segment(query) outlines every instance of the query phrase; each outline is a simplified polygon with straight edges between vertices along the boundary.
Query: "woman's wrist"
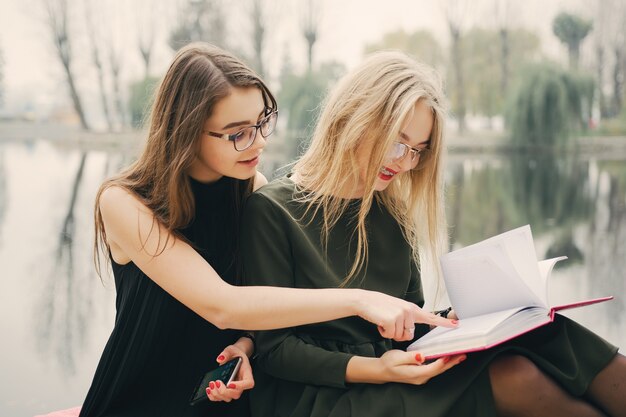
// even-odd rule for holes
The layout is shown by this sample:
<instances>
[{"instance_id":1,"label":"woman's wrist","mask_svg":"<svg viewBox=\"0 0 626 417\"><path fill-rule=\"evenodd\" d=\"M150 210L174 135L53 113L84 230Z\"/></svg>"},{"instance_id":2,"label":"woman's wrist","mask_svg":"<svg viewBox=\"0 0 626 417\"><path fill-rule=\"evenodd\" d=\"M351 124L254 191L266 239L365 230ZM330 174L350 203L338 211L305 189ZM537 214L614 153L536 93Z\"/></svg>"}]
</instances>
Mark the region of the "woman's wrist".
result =
<instances>
[{"instance_id":1,"label":"woman's wrist","mask_svg":"<svg viewBox=\"0 0 626 417\"><path fill-rule=\"evenodd\" d=\"M249 358L253 356L255 351L255 347L253 337L252 335L247 333L239 338L234 344L242 350Z\"/></svg>"},{"instance_id":2,"label":"woman's wrist","mask_svg":"<svg viewBox=\"0 0 626 417\"><path fill-rule=\"evenodd\" d=\"M383 362L378 358L373 358L358 356L354 356L349 361L346 370L346 383L359 383L380 384L389 382Z\"/></svg>"},{"instance_id":3,"label":"woman's wrist","mask_svg":"<svg viewBox=\"0 0 626 417\"><path fill-rule=\"evenodd\" d=\"M350 293L348 298L350 307L352 312L352 315L364 318L367 306L365 301L367 297L367 290L359 289L349 289L347 290L343 290Z\"/></svg>"}]
</instances>

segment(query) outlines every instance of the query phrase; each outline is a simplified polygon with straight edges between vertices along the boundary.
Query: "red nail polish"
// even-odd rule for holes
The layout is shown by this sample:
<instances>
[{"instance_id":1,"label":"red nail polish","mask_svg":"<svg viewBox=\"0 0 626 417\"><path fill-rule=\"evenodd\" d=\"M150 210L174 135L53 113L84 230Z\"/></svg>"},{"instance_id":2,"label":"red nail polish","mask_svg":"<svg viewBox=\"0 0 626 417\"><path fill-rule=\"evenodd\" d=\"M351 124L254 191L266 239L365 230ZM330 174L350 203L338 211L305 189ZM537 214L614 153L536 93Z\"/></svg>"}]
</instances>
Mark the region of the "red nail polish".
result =
<instances>
[{"instance_id":1,"label":"red nail polish","mask_svg":"<svg viewBox=\"0 0 626 417\"><path fill-rule=\"evenodd\" d=\"M228 388L233 389L237 388L235 387L237 386L233 383L232 383L228 385Z\"/></svg>"},{"instance_id":2,"label":"red nail polish","mask_svg":"<svg viewBox=\"0 0 626 417\"><path fill-rule=\"evenodd\" d=\"M219 361L223 361L225 358L225 356L223 355L219 355L217 359Z\"/></svg>"},{"instance_id":3,"label":"red nail polish","mask_svg":"<svg viewBox=\"0 0 626 417\"><path fill-rule=\"evenodd\" d=\"M467 356L464 356L460 358L458 362L460 363L464 361L465 359L466 361Z\"/></svg>"},{"instance_id":4,"label":"red nail polish","mask_svg":"<svg viewBox=\"0 0 626 417\"><path fill-rule=\"evenodd\" d=\"M209 385L209 387L211 390L215 388L215 386L214 382L210 382Z\"/></svg>"},{"instance_id":5,"label":"red nail polish","mask_svg":"<svg viewBox=\"0 0 626 417\"><path fill-rule=\"evenodd\" d=\"M443 363L445 364L449 362L450 360L450 356L445 356L443 359Z\"/></svg>"},{"instance_id":6,"label":"red nail polish","mask_svg":"<svg viewBox=\"0 0 626 417\"><path fill-rule=\"evenodd\" d=\"M211 393L211 389L207 388L206 389L207 396L208 395L212 394Z\"/></svg>"},{"instance_id":7,"label":"red nail polish","mask_svg":"<svg viewBox=\"0 0 626 417\"><path fill-rule=\"evenodd\" d=\"M415 356L415 360L420 363L423 362L423 358L421 354L419 353L418 352Z\"/></svg>"},{"instance_id":8,"label":"red nail polish","mask_svg":"<svg viewBox=\"0 0 626 417\"><path fill-rule=\"evenodd\" d=\"M220 381L216 381L216 386L219 388L221 385Z\"/></svg>"},{"instance_id":9,"label":"red nail polish","mask_svg":"<svg viewBox=\"0 0 626 417\"><path fill-rule=\"evenodd\" d=\"M458 320L454 319L450 321L452 322L450 323L454 324L458 324Z\"/></svg>"}]
</instances>

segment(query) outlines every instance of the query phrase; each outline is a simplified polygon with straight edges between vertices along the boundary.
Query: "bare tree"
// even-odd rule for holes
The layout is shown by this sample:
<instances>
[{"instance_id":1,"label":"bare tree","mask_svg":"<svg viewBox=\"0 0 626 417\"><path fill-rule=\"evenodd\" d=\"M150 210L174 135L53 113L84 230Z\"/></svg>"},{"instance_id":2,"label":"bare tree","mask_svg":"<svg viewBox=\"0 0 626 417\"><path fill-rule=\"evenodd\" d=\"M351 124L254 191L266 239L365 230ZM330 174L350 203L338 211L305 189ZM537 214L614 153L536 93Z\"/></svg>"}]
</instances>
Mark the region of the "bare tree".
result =
<instances>
[{"instance_id":1,"label":"bare tree","mask_svg":"<svg viewBox=\"0 0 626 417\"><path fill-rule=\"evenodd\" d=\"M500 44L500 69L501 73L500 86L501 95L505 96L508 90L510 75L510 52L511 48L510 41L510 30L512 15L511 11L512 5L510 0L495 0L495 6Z\"/></svg>"},{"instance_id":2,"label":"bare tree","mask_svg":"<svg viewBox=\"0 0 626 417\"><path fill-rule=\"evenodd\" d=\"M120 77L121 71L121 63L122 59L120 50L115 47L113 42L109 42L109 52L108 50L109 63L111 71L113 87L113 94L115 107L117 112L120 124L122 128L126 126L126 116L122 97Z\"/></svg>"},{"instance_id":3,"label":"bare tree","mask_svg":"<svg viewBox=\"0 0 626 417\"><path fill-rule=\"evenodd\" d=\"M314 0L307 0L307 4L304 11L303 22L303 34L307 44L307 55L308 71L311 72L313 63L313 48L318 38L319 28L319 10Z\"/></svg>"},{"instance_id":4,"label":"bare tree","mask_svg":"<svg viewBox=\"0 0 626 417\"><path fill-rule=\"evenodd\" d=\"M624 85L626 78L626 3L622 0L597 0L594 4L593 16L594 18L592 35L594 39L595 72L601 118L616 117L623 109Z\"/></svg>"},{"instance_id":5,"label":"bare tree","mask_svg":"<svg viewBox=\"0 0 626 417\"><path fill-rule=\"evenodd\" d=\"M158 10L152 2L143 1L136 1L136 9L137 27L142 29L137 31L138 37L138 43L139 49L144 65L144 78L148 78L150 74L150 66L155 40L156 27L158 14Z\"/></svg>"},{"instance_id":6,"label":"bare tree","mask_svg":"<svg viewBox=\"0 0 626 417\"><path fill-rule=\"evenodd\" d=\"M594 49L596 69L595 68L598 99L601 118L608 117L609 111L604 89L605 84L604 69L606 62L606 45L608 41L610 18L609 3L613 0L597 0L596 4L594 40Z\"/></svg>"},{"instance_id":7,"label":"bare tree","mask_svg":"<svg viewBox=\"0 0 626 417\"><path fill-rule=\"evenodd\" d=\"M626 72L626 4L623 2L617 2L616 6L613 10L614 12L614 36L612 42L613 63L612 80L611 115L615 116L619 115L622 111L624 105L623 100L625 92Z\"/></svg>"},{"instance_id":8,"label":"bare tree","mask_svg":"<svg viewBox=\"0 0 626 417\"><path fill-rule=\"evenodd\" d=\"M265 11L261 0L252 0L251 16L252 24L252 42L253 40L255 66L258 73L261 77L265 77L263 61L263 51L266 33L266 24L267 24Z\"/></svg>"},{"instance_id":9,"label":"bare tree","mask_svg":"<svg viewBox=\"0 0 626 417\"><path fill-rule=\"evenodd\" d=\"M54 44L56 54L63 68L68 86L73 106L80 120L81 125L83 129L88 130L91 128L86 119L81 100L75 82L75 78L72 69L72 63L73 59L71 47L71 41L68 0L42 0L45 10L46 21Z\"/></svg>"},{"instance_id":10,"label":"bare tree","mask_svg":"<svg viewBox=\"0 0 626 417\"><path fill-rule=\"evenodd\" d=\"M97 32L97 26L93 20L93 11L92 7L96 3L92 0L85 3L85 20L87 25L87 31L91 47L92 61L96 69L100 99L109 132L113 130L113 122L110 111L106 91L104 79L105 77L105 70L101 55L101 42L102 44L101 32Z\"/></svg>"},{"instance_id":11,"label":"bare tree","mask_svg":"<svg viewBox=\"0 0 626 417\"><path fill-rule=\"evenodd\" d=\"M467 2L464 0L448 0L445 12L446 19L451 37L451 50L450 54L453 74L453 83L454 87L453 102L453 109L458 121L458 129L460 133L465 132L466 126L465 118L466 113L465 90L463 60L463 50L461 45L464 20L467 10Z\"/></svg>"},{"instance_id":12,"label":"bare tree","mask_svg":"<svg viewBox=\"0 0 626 417\"><path fill-rule=\"evenodd\" d=\"M624 42L616 42L612 48L614 63L612 74L612 82L613 86L612 90L611 107L612 109L611 114L614 116L619 115L623 107L624 84L626 62L626 55L624 51Z\"/></svg>"},{"instance_id":13,"label":"bare tree","mask_svg":"<svg viewBox=\"0 0 626 417\"><path fill-rule=\"evenodd\" d=\"M169 45L173 50L177 50L188 43L196 41L207 41L224 48L228 48L226 40L226 21L221 1L219 0L186 0L180 10L179 14L178 22L170 34L169 41Z\"/></svg>"}]
</instances>

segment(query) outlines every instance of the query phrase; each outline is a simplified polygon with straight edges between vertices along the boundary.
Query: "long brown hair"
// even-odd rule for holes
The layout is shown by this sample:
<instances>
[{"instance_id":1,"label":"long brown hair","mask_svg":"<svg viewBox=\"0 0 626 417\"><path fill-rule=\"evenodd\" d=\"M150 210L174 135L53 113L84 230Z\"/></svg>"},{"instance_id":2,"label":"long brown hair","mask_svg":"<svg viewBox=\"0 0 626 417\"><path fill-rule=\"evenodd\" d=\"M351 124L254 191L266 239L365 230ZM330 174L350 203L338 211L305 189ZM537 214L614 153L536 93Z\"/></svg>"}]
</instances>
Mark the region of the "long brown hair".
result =
<instances>
[{"instance_id":1,"label":"long brown hair","mask_svg":"<svg viewBox=\"0 0 626 417\"><path fill-rule=\"evenodd\" d=\"M307 191L299 200L308 203L307 210L323 210L322 244L326 241L330 230L347 208L349 200L333 197L337 190L349 189L351 184L358 184L358 149L369 141L374 141L367 168L365 190L356 220L357 249L355 259L348 275L341 286L345 286L367 263L368 247L366 218L375 197L387 208L399 224L407 241L412 249L413 257L418 265L425 256L437 266L436 258L444 248L446 225L444 212L442 160L444 153L444 130L446 109L441 80L431 67L417 62L401 52L385 51L372 54L360 65L342 78L327 99L312 138L310 147L294 166L299 185ZM418 101L423 101L431 110L434 118L428 154L420 159L418 168L401 175L383 191L375 193L374 188L376 177L391 144L398 139L400 131Z\"/></svg>"},{"instance_id":2,"label":"long brown hair","mask_svg":"<svg viewBox=\"0 0 626 417\"><path fill-rule=\"evenodd\" d=\"M199 151L203 125L210 116L216 103L230 94L232 87L254 87L260 89L266 108L277 109L276 100L260 77L235 56L215 46L204 43L192 43L179 50L156 92L149 119L149 131L144 150L136 162L116 176L104 182L97 193L95 205L95 228L94 259L97 273L101 276L99 252L108 255L109 247L106 240L106 234L99 205L100 196L105 189L112 186L120 186L137 196L153 213L155 222L159 222L172 235L183 237L176 231L190 224L194 215L195 203L187 173ZM252 191L253 179L235 181L235 194L239 204ZM168 244L166 239L163 248Z\"/></svg>"}]
</instances>

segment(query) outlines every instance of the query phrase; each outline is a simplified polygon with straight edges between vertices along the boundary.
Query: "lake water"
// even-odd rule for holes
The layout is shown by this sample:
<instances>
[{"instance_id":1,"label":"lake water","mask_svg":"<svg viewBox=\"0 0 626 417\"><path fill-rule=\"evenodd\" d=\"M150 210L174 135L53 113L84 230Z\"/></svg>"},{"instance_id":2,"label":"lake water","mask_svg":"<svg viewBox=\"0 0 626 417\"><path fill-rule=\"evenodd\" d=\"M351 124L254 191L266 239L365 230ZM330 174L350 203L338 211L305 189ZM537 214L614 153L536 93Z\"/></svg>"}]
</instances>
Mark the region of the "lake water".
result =
<instances>
[{"instance_id":1,"label":"lake water","mask_svg":"<svg viewBox=\"0 0 626 417\"><path fill-rule=\"evenodd\" d=\"M79 405L86 394L98 360L113 324L115 296L112 281L105 279L104 286L95 274L92 261L93 233L93 205L95 193L102 180L130 162L133 153L94 151L85 152L58 147L46 141L0 142L0 272L2 287L0 294L0 331L3 335L0 380L0 415L8 417L27 416ZM447 171L448 205L452 247L469 244L514 227L530 224L534 233L539 258L567 254L571 259L553 273L550 283L550 298L556 302L608 295L617 296L614 301L565 313L617 345L626 346L625 276L626 266L626 155L595 155L587 152L580 155L518 154L513 156L479 153L450 155Z\"/></svg>"}]
</instances>

